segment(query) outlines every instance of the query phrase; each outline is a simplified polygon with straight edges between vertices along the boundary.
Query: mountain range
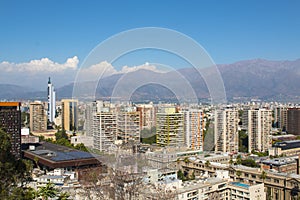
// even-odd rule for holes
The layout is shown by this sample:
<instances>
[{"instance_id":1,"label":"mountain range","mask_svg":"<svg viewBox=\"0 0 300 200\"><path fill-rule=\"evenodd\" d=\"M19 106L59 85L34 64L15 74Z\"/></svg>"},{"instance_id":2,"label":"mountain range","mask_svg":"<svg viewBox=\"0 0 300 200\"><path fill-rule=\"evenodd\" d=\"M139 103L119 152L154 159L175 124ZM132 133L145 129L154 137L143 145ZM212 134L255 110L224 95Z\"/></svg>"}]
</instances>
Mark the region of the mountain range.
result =
<instances>
[{"instance_id":1,"label":"mountain range","mask_svg":"<svg viewBox=\"0 0 300 200\"><path fill-rule=\"evenodd\" d=\"M228 100L242 100L254 98L266 100L289 101L296 101L300 99L300 59L293 61L272 61L261 59L238 61L237 63L217 65L224 83L226 94ZM172 71L164 73L160 73L144 69L128 73L128 80L134 81L133 77L137 77L141 80L151 77L156 80L151 83L137 88L130 98L134 101L165 101L172 100L176 101L176 96L172 91L164 86L159 85L154 82L170 81L170 85L174 85L178 84L178 74L184 78L190 85L199 99L206 99L210 97L204 80L198 72L193 68L183 68L176 71ZM45 85L45 91L34 91L31 89L20 86L7 84L0 84L0 99L4 99L8 100L33 99L46 100L46 89L47 85ZM99 81L96 93L96 98L109 98L112 94L118 82L124 77L124 74L115 74L104 78ZM72 97L73 83L57 88L57 95L58 99ZM82 83L85 86L92 85L95 83ZM184 84L181 90L187 90Z\"/></svg>"}]
</instances>

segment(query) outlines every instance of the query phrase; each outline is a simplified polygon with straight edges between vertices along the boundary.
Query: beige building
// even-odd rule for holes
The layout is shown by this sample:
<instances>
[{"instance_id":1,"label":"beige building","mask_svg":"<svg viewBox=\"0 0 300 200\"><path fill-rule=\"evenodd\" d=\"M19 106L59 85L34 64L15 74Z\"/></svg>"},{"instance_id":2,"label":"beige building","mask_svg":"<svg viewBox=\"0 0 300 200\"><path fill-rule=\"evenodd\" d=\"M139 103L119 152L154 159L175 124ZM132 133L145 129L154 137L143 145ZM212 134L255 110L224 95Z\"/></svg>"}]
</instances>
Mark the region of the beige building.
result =
<instances>
[{"instance_id":1,"label":"beige building","mask_svg":"<svg viewBox=\"0 0 300 200\"><path fill-rule=\"evenodd\" d=\"M117 113L117 138L118 140L122 140L125 144L126 143L130 141L140 142L140 134L141 130L140 125L140 113L136 111L121 111Z\"/></svg>"},{"instance_id":2,"label":"beige building","mask_svg":"<svg viewBox=\"0 0 300 200\"><path fill-rule=\"evenodd\" d=\"M61 100L62 106L62 129L68 131L76 131L78 128L78 100L72 99L63 99Z\"/></svg>"},{"instance_id":3,"label":"beige building","mask_svg":"<svg viewBox=\"0 0 300 200\"><path fill-rule=\"evenodd\" d=\"M218 152L222 152L233 153L238 152L238 124L239 120L238 115L238 111L234 109L228 108L226 109L220 110L216 110L215 113L214 129L215 151Z\"/></svg>"},{"instance_id":4,"label":"beige building","mask_svg":"<svg viewBox=\"0 0 300 200\"><path fill-rule=\"evenodd\" d=\"M174 147L185 146L184 125L184 117L183 113L178 112L176 108L174 107L170 107L172 108L168 108L162 109L160 113L157 113L156 118L156 136L157 136L156 140L157 145L162 146L172 146Z\"/></svg>"},{"instance_id":5,"label":"beige building","mask_svg":"<svg viewBox=\"0 0 300 200\"><path fill-rule=\"evenodd\" d=\"M108 112L99 112L94 115L93 120L92 132L93 140L93 147L98 150L101 151L108 151L108 150L114 143L114 142L117 138L117 120L116 113Z\"/></svg>"},{"instance_id":6,"label":"beige building","mask_svg":"<svg viewBox=\"0 0 300 200\"><path fill-rule=\"evenodd\" d=\"M46 131L47 129L47 112L46 112L44 103L43 103L39 101L35 101L35 102L30 103L30 130L34 132L37 131Z\"/></svg>"},{"instance_id":7,"label":"beige building","mask_svg":"<svg viewBox=\"0 0 300 200\"><path fill-rule=\"evenodd\" d=\"M270 134L272 126L272 111L267 109L256 109L252 110L249 110L244 113L247 116L245 117L246 121L245 120L246 125L248 134L248 151L250 152L255 151L262 152L266 152L271 147L271 143Z\"/></svg>"},{"instance_id":8,"label":"beige building","mask_svg":"<svg viewBox=\"0 0 300 200\"><path fill-rule=\"evenodd\" d=\"M202 110L198 109L190 109L183 111L184 115L184 126L185 142L187 147L192 149L194 150L198 150L203 151L203 145L205 122L204 117L204 113Z\"/></svg>"}]
</instances>

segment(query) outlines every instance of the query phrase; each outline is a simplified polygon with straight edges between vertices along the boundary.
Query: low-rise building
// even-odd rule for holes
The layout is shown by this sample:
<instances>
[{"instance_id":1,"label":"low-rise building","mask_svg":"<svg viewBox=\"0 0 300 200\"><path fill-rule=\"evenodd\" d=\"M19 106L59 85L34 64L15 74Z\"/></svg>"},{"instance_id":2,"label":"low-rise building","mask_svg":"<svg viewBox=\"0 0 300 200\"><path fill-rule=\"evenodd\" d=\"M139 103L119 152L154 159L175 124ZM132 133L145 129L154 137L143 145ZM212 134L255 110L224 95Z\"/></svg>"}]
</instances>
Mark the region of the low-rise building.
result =
<instances>
[{"instance_id":1,"label":"low-rise building","mask_svg":"<svg viewBox=\"0 0 300 200\"><path fill-rule=\"evenodd\" d=\"M299 168L297 160L300 160L297 158L298 159L291 158L281 157L283 158L278 158L266 160L262 161L262 168L265 170L272 170L278 172L289 173L293 173L297 174L299 170Z\"/></svg>"},{"instance_id":2,"label":"low-rise building","mask_svg":"<svg viewBox=\"0 0 300 200\"><path fill-rule=\"evenodd\" d=\"M272 148L269 149L269 155L274 156L295 156L300 154L300 140L296 140L292 141L286 141L275 143Z\"/></svg>"}]
</instances>

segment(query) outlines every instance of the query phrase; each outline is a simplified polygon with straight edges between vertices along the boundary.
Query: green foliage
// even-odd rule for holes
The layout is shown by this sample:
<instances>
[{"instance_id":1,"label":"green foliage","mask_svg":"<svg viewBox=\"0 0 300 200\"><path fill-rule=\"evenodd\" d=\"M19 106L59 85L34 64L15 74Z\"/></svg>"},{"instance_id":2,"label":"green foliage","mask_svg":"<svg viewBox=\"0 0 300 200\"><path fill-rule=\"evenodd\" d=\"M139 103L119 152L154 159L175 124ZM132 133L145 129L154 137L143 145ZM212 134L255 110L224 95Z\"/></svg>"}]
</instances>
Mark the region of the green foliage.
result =
<instances>
[{"instance_id":1,"label":"green foliage","mask_svg":"<svg viewBox=\"0 0 300 200\"><path fill-rule=\"evenodd\" d=\"M185 179L184 172L183 174L182 170L178 170L177 174L177 178L181 180L184 180Z\"/></svg>"},{"instance_id":2,"label":"green foliage","mask_svg":"<svg viewBox=\"0 0 300 200\"><path fill-rule=\"evenodd\" d=\"M241 131L240 130L238 134L239 138L239 152L248 152L248 134L247 136L246 131L242 130Z\"/></svg>"},{"instance_id":3,"label":"green foliage","mask_svg":"<svg viewBox=\"0 0 300 200\"><path fill-rule=\"evenodd\" d=\"M210 161L207 160L205 163L205 166L206 168L210 166Z\"/></svg>"},{"instance_id":4,"label":"green foliage","mask_svg":"<svg viewBox=\"0 0 300 200\"><path fill-rule=\"evenodd\" d=\"M252 167L257 167L255 168L259 167L259 164L256 163L255 160L248 158L246 159L241 161L241 164L245 166Z\"/></svg>"},{"instance_id":5,"label":"green foliage","mask_svg":"<svg viewBox=\"0 0 300 200\"><path fill-rule=\"evenodd\" d=\"M267 173L264 171L262 171L261 176L260 176L262 180L263 178L263 183L264 181L267 177Z\"/></svg>"},{"instance_id":6,"label":"green foliage","mask_svg":"<svg viewBox=\"0 0 300 200\"><path fill-rule=\"evenodd\" d=\"M68 139L68 137L65 130L58 130L57 133L55 133L56 140L63 139Z\"/></svg>"},{"instance_id":7,"label":"green foliage","mask_svg":"<svg viewBox=\"0 0 300 200\"><path fill-rule=\"evenodd\" d=\"M83 143L81 143L76 145L75 145L74 149L75 147L75 149L83 151L88 152L88 150Z\"/></svg>"},{"instance_id":8,"label":"green foliage","mask_svg":"<svg viewBox=\"0 0 300 200\"><path fill-rule=\"evenodd\" d=\"M42 187L41 186L38 190L38 196L45 200L48 200L48 198L53 198L57 196L58 192L58 191L55 187L53 183L49 182L46 186Z\"/></svg>"},{"instance_id":9,"label":"green foliage","mask_svg":"<svg viewBox=\"0 0 300 200\"><path fill-rule=\"evenodd\" d=\"M241 165L242 163L242 156L239 154L236 159L236 163L237 165Z\"/></svg>"},{"instance_id":10,"label":"green foliage","mask_svg":"<svg viewBox=\"0 0 300 200\"><path fill-rule=\"evenodd\" d=\"M263 157L268 156L268 152L260 152L252 151L251 153L256 155L260 157Z\"/></svg>"},{"instance_id":11,"label":"green foliage","mask_svg":"<svg viewBox=\"0 0 300 200\"><path fill-rule=\"evenodd\" d=\"M185 163L189 163L190 162L187 156L186 158L185 156L184 161Z\"/></svg>"},{"instance_id":12,"label":"green foliage","mask_svg":"<svg viewBox=\"0 0 300 200\"><path fill-rule=\"evenodd\" d=\"M147 144L152 144L156 143L156 127L152 127L151 129L143 129L141 132L141 142Z\"/></svg>"},{"instance_id":13,"label":"green foliage","mask_svg":"<svg viewBox=\"0 0 300 200\"><path fill-rule=\"evenodd\" d=\"M66 192L64 192L60 193L60 195L58 196L58 200L67 200L70 196L70 194Z\"/></svg>"},{"instance_id":14,"label":"green foliage","mask_svg":"<svg viewBox=\"0 0 300 200\"><path fill-rule=\"evenodd\" d=\"M55 141L57 142L54 143L65 146L70 147L72 148L73 146L68 139L62 138L59 139Z\"/></svg>"},{"instance_id":15,"label":"green foliage","mask_svg":"<svg viewBox=\"0 0 300 200\"><path fill-rule=\"evenodd\" d=\"M185 172L183 173L181 169L179 170L178 170L177 174L177 178L183 181L194 180L195 178L195 176L194 171L190 177L187 172Z\"/></svg>"},{"instance_id":16,"label":"green foliage","mask_svg":"<svg viewBox=\"0 0 300 200\"><path fill-rule=\"evenodd\" d=\"M11 149L10 138L7 133L0 129L0 199L30 199L31 193L30 189L25 187L26 183L31 180L31 175L32 165L31 161L19 159L16 159L11 153Z\"/></svg>"}]
</instances>

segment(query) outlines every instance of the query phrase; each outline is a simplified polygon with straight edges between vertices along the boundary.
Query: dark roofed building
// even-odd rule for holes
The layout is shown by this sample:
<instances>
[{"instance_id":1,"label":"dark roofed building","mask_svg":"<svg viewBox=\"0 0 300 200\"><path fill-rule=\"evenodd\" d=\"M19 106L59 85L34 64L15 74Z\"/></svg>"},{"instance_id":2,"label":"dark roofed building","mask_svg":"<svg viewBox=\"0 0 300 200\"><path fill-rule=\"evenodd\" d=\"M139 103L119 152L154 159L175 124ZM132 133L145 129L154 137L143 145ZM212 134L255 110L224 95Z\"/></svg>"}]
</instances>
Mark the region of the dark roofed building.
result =
<instances>
[{"instance_id":1,"label":"dark roofed building","mask_svg":"<svg viewBox=\"0 0 300 200\"><path fill-rule=\"evenodd\" d=\"M279 142L275 143L271 149L269 150L269 154L273 156L295 156L300 154L300 140L295 140L293 141L287 141Z\"/></svg>"},{"instance_id":2,"label":"dark roofed building","mask_svg":"<svg viewBox=\"0 0 300 200\"><path fill-rule=\"evenodd\" d=\"M289 134L300 135L300 108L289 108L287 111L287 131Z\"/></svg>"},{"instance_id":3,"label":"dark roofed building","mask_svg":"<svg viewBox=\"0 0 300 200\"><path fill-rule=\"evenodd\" d=\"M102 165L98 159L98 155L92 154L88 152L84 152L63 146L51 143L46 142L42 142L33 149L35 150L24 150L24 157L33 160L37 159L39 164L40 165L48 169L61 168L75 169L93 167Z\"/></svg>"}]
</instances>

